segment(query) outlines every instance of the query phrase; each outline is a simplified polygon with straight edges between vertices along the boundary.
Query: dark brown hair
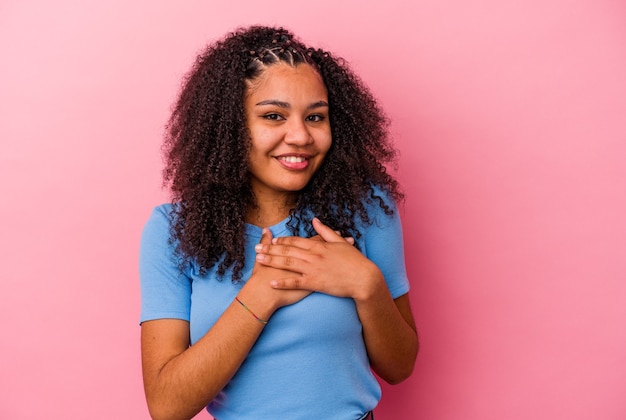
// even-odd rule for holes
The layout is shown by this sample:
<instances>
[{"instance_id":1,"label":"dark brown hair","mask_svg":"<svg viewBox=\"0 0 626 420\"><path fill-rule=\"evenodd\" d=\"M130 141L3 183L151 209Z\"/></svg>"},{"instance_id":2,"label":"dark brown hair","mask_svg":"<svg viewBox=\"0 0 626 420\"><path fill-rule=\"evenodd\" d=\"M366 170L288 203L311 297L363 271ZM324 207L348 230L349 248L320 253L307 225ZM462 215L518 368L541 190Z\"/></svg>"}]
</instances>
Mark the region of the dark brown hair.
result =
<instances>
[{"instance_id":1,"label":"dark brown hair","mask_svg":"<svg viewBox=\"0 0 626 420\"><path fill-rule=\"evenodd\" d=\"M398 200L403 198L396 180L386 172L386 165L393 163L396 155L388 136L388 120L371 93L344 61L323 50L307 47L284 28L254 27L238 30L210 45L200 54L186 78L166 129L164 145L165 162L164 184L170 188L174 205L171 236L182 266L193 261L204 271L218 264L218 276L232 268L233 281L239 281L244 263L245 211L256 203L249 185L247 161L249 138L244 109L246 83L258 77L266 67L278 62L284 62L294 66L304 63L311 65L320 73L328 91L332 144L323 164L307 186L297 194L296 205L291 211L290 228L296 233L302 226L309 235L314 234L310 223L312 214L345 236L361 237L356 225L357 217L364 223L372 223L366 211L366 203L376 203L389 215L393 211L386 197Z\"/></svg>"}]
</instances>

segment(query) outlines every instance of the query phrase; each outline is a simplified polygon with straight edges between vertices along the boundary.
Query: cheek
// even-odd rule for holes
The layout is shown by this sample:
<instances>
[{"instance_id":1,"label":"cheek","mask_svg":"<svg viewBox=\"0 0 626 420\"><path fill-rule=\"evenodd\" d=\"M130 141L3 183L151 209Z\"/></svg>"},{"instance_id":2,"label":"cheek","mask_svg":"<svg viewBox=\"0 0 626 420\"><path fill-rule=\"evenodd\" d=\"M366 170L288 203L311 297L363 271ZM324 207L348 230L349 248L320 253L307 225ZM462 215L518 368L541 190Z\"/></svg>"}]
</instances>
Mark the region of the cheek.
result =
<instances>
[{"instance_id":1,"label":"cheek","mask_svg":"<svg viewBox=\"0 0 626 420\"><path fill-rule=\"evenodd\" d=\"M252 148L249 152L248 157L248 166L249 170L256 171L262 166L263 158L263 154L257 149Z\"/></svg>"},{"instance_id":2,"label":"cheek","mask_svg":"<svg viewBox=\"0 0 626 420\"><path fill-rule=\"evenodd\" d=\"M254 140L250 140L248 152L247 154L248 166L251 167L258 163L263 155L263 151L262 144L258 141L258 137L254 137L253 136Z\"/></svg>"},{"instance_id":3,"label":"cheek","mask_svg":"<svg viewBox=\"0 0 626 420\"><path fill-rule=\"evenodd\" d=\"M249 154L252 156L254 155L259 156L266 150L267 146L266 141L264 141L263 133L257 132L252 132L251 134Z\"/></svg>"},{"instance_id":4,"label":"cheek","mask_svg":"<svg viewBox=\"0 0 626 420\"><path fill-rule=\"evenodd\" d=\"M251 142L251 149L258 153L266 152L275 146L276 140L277 135L270 129L264 128L250 130Z\"/></svg>"},{"instance_id":5,"label":"cheek","mask_svg":"<svg viewBox=\"0 0 626 420\"><path fill-rule=\"evenodd\" d=\"M321 146L324 151L324 153L327 153L330 148L332 144L332 137L330 133L330 131L324 139L323 138L322 146Z\"/></svg>"}]
</instances>

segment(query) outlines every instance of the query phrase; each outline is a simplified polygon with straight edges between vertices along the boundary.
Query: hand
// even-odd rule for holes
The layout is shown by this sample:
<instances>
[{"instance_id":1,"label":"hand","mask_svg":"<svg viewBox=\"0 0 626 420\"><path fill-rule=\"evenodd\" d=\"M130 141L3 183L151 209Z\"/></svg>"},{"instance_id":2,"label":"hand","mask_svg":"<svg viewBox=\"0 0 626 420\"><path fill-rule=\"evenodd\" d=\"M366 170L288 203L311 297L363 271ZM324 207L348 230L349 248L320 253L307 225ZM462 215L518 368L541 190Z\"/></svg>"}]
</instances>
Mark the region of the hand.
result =
<instances>
[{"instance_id":1,"label":"hand","mask_svg":"<svg viewBox=\"0 0 626 420\"><path fill-rule=\"evenodd\" d=\"M277 309L297 302L309 295L312 291L304 290L279 290L272 287L271 282L276 279L281 279L287 277L291 277L299 274L295 272L262 264L256 260L251 275L239 295L244 302L249 306L257 308L259 314L264 314L267 318ZM271 245L272 237L270 230L266 228L263 231L260 244ZM260 309L269 307L269 311Z\"/></svg>"},{"instance_id":2,"label":"hand","mask_svg":"<svg viewBox=\"0 0 626 420\"><path fill-rule=\"evenodd\" d=\"M350 237L343 237L343 239L351 245L353 245L356 243L355 242L354 238ZM319 235L314 235L316 236L312 236L310 239L324 242L325 240ZM338 235L340 235L340 231L333 231ZM319 219L314 219L317 220Z\"/></svg>"},{"instance_id":3,"label":"hand","mask_svg":"<svg viewBox=\"0 0 626 420\"><path fill-rule=\"evenodd\" d=\"M320 292L339 297L350 297L356 300L367 300L378 290L383 280L380 270L348 241L330 228L314 217L313 226L320 238L303 238L291 236L272 239L271 244L263 242L256 246L258 263L278 269L288 270L296 274L273 279L270 284L273 288L281 290L307 290Z\"/></svg>"}]
</instances>

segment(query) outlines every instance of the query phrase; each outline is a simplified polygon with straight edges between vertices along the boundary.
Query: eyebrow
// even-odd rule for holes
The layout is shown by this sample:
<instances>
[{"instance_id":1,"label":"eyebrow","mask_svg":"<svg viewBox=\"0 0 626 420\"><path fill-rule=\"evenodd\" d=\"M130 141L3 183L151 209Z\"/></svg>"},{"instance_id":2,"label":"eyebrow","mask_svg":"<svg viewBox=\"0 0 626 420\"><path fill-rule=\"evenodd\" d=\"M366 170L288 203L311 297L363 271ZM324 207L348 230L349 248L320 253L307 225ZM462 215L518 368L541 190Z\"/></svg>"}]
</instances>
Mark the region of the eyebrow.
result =
<instances>
[{"instance_id":1,"label":"eyebrow","mask_svg":"<svg viewBox=\"0 0 626 420\"><path fill-rule=\"evenodd\" d=\"M287 109L292 108L290 104L286 102L273 99L268 99L270 100L265 100L258 103L255 105L258 106L273 105L278 107ZM329 107L329 104L325 101L321 100L311 104L307 106L307 109L314 109L322 107Z\"/></svg>"}]
</instances>

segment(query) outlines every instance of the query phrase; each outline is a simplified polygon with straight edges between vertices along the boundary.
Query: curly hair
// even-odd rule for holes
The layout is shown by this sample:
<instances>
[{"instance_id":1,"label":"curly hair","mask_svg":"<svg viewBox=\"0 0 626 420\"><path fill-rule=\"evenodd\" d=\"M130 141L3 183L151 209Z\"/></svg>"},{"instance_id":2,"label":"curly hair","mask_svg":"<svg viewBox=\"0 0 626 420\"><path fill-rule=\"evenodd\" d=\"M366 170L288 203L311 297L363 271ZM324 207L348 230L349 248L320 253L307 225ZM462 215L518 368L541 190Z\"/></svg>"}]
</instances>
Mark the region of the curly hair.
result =
<instances>
[{"instance_id":1,"label":"curly hair","mask_svg":"<svg viewBox=\"0 0 626 420\"><path fill-rule=\"evenodd\" d=\"M281 62L294 66L307 63L319 72L327 89L332 139L332 143L323 163L306 187L298 192L288 225L294 235L302 225L309 236L314 234L311 222L312 214L345 236L361 237L356 225L356 216L365 224L371 223L365 204L377 203L388 215L393 213L393 207L384 200L387 195L398 201L403 198L397 182L386 170L386 166L395 162L396 154L388 135L389 120L362 81L351 70L346 62L326 51L308 47L283 28L253 26L237 30L207 47L197 58L191 70L185 77L182 88L166 128L163 149L165 158L164 185L170 188L173 204L170 241L175 244L181 267L194 261L203 273L217 264L217 275L222 276L231 268L234 282L241 280L244 262L245 224L246 211L257 204L250 186L247 157L250 144L250 135L246 125L244 102L247 86L258 77L266 67Z\"/></svg>"}]
</instances>

